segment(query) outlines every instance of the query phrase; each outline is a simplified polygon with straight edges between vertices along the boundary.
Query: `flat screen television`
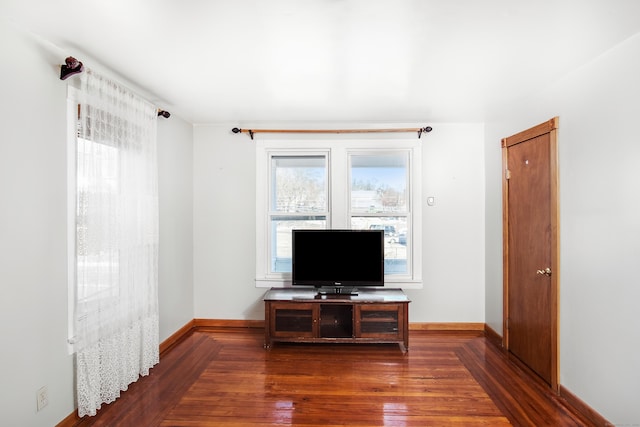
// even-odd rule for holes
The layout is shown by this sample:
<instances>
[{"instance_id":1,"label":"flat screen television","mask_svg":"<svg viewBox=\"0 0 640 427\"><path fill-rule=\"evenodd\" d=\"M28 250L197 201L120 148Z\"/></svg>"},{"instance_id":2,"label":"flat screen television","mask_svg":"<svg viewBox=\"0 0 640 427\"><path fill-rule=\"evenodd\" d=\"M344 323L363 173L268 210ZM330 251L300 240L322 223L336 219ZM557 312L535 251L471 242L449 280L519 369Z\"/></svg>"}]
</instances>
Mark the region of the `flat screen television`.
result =
<instances>
[{"instance_id":1,"label":"flat screen television","mask_svg":"<svg viewBox=\"0 0 640 427\"><path fill-rule=\"evenodd\" d=\"M357 293L357 288L371 286L384 286L384 230L339 230L335 229L313 230L299 230L292 230L292 286L312 286L323 289L326 293Z\"/></svg>"}]
</instances>

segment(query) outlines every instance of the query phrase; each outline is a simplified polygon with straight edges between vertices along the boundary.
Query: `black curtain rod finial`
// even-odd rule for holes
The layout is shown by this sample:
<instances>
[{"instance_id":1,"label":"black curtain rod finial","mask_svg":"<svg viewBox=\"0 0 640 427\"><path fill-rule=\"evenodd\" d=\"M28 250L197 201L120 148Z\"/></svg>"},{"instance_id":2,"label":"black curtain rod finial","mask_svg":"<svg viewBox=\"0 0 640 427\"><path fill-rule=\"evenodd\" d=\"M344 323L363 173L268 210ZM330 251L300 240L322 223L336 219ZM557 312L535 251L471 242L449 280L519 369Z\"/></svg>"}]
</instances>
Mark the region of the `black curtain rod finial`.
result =
<instances>
[{"instance_id":1,"label":"black curtain rod finial","mask_svg":"<svg viewBox=\"0 0 640 427\"><path fill-rule=\"evenodd\" d=\"M171 114L167 111L165 110L158 109L157 114L159 116L161 116L165 118L169 118Z\"/></svg>"},{"instance_id":2,"label":"black curtain rod finial","mask_svg":"<svg viewBox=\"0 0 640 427\"><path fill-rule=\"evenodd\" d=\"M432 131L433 130L432 127L428 126L421 128L418 130L418 138L420 139L423 132L427 132L427 133Z\"/></svg>"},{"instance_id":3,"label":"black curtain rod finial","mask_svg":"<svg viewBox=\"0 0 640 427\"><path fill-rule=\"evenodd\" d=\"M70 56L65 59L65 64L61 66L60 77L61 80L64 80L71 76L79 73L83 71L84 69L82 62L79 61L73 57Z\"/></svg>"},{"instance_id":4,"label":"black curtain rod finial","mask_svg":"<svg viewBox=\"0 0 640 427\"><path fill-rule=\"evenodd\" d=\"M236 128L232 128L232 132L235 134L243 132L243 129L242 129L235 127ZM253 130L250 129L245 131L249 133L251 139L253 140L254 138L254 134Z\"/></svg>"}]
</instances>

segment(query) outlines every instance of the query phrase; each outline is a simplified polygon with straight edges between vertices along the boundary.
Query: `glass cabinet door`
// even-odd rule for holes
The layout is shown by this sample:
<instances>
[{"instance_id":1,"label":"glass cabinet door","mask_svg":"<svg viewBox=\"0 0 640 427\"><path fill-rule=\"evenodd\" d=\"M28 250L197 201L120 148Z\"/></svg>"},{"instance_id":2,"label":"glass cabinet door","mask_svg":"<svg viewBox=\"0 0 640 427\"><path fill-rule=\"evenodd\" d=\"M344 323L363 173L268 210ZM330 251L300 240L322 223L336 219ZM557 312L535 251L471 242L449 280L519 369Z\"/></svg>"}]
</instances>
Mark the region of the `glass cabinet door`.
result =
<instances>
[{"instance_id":1,"label":"glass cabinet door","mask_svg":"<svg viewBox=\"0 0 640 427\"><path fill-rule=\"evenodd\" d=\"M403 313L401 309L401 305L393 304L369 304L365 305L360 305L356 307L356 333L358 337L367 338L396 338L401 336L401 327L403 320Z\"/></svg>"},{"instance_id":2,"label":"glass cabinet door","mask_svg":"<svg viewBox=\"0 0 640 427\"><path fill-rule=\"evenodd\" d=\"M317 335L317 304L304 304L306 303L293 304L283 303L285 304L273 303L271 309L272 328L271 333L273 337L285 337L289 336L302 337L313 337Z\"/></svg>"}]
</instances>

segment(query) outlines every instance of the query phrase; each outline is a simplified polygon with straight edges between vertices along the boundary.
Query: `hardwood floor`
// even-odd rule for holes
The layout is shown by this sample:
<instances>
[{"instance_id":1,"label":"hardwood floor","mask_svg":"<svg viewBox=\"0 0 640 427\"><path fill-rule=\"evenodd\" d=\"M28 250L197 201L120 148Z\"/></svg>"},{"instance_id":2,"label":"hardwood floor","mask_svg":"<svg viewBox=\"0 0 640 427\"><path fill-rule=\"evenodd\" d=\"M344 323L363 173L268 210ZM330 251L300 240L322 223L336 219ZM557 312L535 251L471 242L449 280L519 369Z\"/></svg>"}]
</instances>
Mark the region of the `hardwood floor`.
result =
<instances>
[{"instance_id":1,"label":"hardwood floor","mask_svg":"<svg viewBox=\"0 0 640 427\"><path fill-rule=\"evenodd\" d=\"M211 426L272 426L276 425L337 426L588 426L594 425L567 409L562 399L531 377L479 332L452 332L410 331L410 351L404 354L397 345L303 344L275 344L271 350L263 349L263 329L201 328L192 332L162 356L160 364L153 368L150 375L133 384L116 402L103 406L96 417L84 417L77 426L160 426L164 427Z\"/></svg>"}]
</instances>

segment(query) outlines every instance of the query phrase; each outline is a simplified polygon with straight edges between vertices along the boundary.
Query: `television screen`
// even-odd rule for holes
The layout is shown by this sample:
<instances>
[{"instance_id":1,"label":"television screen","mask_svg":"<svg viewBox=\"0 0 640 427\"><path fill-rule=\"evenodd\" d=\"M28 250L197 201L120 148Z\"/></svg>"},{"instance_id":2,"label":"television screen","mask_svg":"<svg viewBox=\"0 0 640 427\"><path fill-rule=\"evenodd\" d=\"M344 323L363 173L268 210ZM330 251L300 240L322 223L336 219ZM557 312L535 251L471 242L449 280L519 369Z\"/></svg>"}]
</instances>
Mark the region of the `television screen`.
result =
<instances>
[{"instance_id":1,"label":"television screen","mask_svg":"<svg viewBox=\"0 0 640 427\"><path fill-rule=\"evenodd\" d=\"M292 230L292 284L320 287L345 287L384 286L384 230Z\"/></svg>"}]
</instances>

